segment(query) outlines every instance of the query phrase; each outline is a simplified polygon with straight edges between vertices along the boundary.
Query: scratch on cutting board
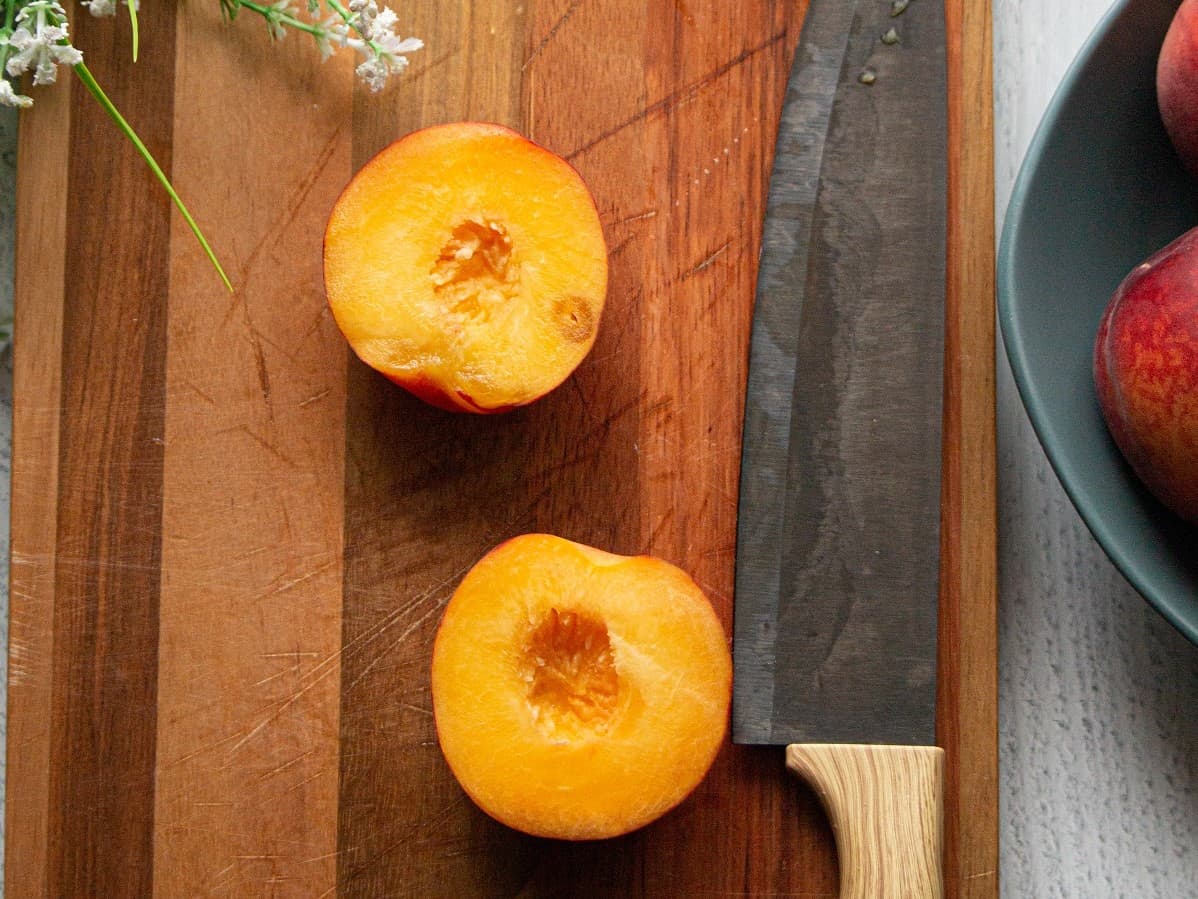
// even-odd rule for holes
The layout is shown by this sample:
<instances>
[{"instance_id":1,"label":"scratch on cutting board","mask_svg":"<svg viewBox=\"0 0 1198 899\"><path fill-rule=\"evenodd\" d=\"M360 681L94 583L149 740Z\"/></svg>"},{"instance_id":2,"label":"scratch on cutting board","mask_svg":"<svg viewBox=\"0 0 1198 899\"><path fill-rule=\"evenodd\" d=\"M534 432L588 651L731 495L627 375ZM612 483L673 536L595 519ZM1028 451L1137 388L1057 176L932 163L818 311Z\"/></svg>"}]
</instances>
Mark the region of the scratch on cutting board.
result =
<instances>
[{"instance_id":1,"label":"scratch on cutting board","mask_svg":"<svg viewBox=\"0 0 1198 899\"><path fill-rule=\"evenodd\" d=\"M259 386L269 417L273 420L273 409L269 373L262 345L262 339L252 319L249 309L248 301L243 291L238 293L243 314L243 322L250 345L254 356L255 366L259 382Z\"/></svg>"},{"instance_id":2,"label":"scratch on cutting board","mask_svg":"<svg viewBox=\"0 0 1198 899\"><path fill-rule=\"evenodd\" d=\"M373 659L349 685L347 689L351 690L360 684L378 665L384 659L391 655L399 646L403 644L414 631L434 614L440 611L440 604L433 604L418 618L409 625L386 649Z\"/></svg>"},{"instance_id":3,"label":"scratch on cutting board","mask_svg":"<svg viewBox=\"0 0 1198 899\"><path fill-rule=\"evenodd\" d=\"M323 770L318 770L313 774L288 788L284 793L290 793L298 790L320 777L325 773Z\"/></svg>"},{"instance_id":4,"label":"scratch on cutting board","mask_svg":"<svg viewBox=\"0 0 1198 899\"><path fill-rule=\"evenodd\" d=\"M332 388L327 388L301 401L298 405L299 408L304 408L322 399L331 393Z\"/></svg>"},{"instance_id":5,"label":"scratch on cutting board","mask_svg":"<svg viewBox=\"0 0 1198 899\"><path fill-rule=\"evenodd\" d=\"M609 227L613 228L640 221L654 218L658 213L657 209L650 209L643 212L633 214L610 223Z\"/></svg>"},{"instance_id":6,"label":"scratch on cutting board","mask_svg":"<svg viewBox=\"0 0 1198 899\"><path fill-rule=\"evenodd\" d=\"M227 874L237 865L235 860L224 868L207 877L207 882L210 888L213 888L221 885L220 880Z\"/></svg>"},{"instance_id":7,"label":"scratch on cutting board","mask_svg":"<svg viewBox=\"0 0 1198 899\"><path fill-rule=\"evenodd\" d=\"M608 253L608 259L612 260L628 246L632 243L636 236L635 234L630 234L613 246Z\"/></svg>"},{"instance_id":8,"label":"scratch on cutting board","mask_svg":"<svg viewBox=\"0 0 1198 899\"><path fill-rule=\"evenodd\" d=\"M330 308L326 303L322 303L318 312L307 329L305 331L302 336L306 338L310 336L316 331L330 314Z\"/></svg>"},{"instance_id":9,"label":"scratch on cutting board","mask_svg":"<svg viewBox=\"0 0 1198 899\"><path fill-rule=\"evenodd\" d=\"M252 598L251 602L259 602L287 591L316 577L334 567L337 563L337 559L333 559L322 564L302 575L275 585Z\"/></svg>"},{"instance_id":10,"label":"scratch on cutting board","mask_svg":"<svg viewBox=\"0 0 1198 899\"><path fill-rule=\"evenodd\" d=\"M290 516L287 503L281 501L279 504L279 510L282 516L284 528L289 541L295 541L295 536L292 527Z\"/></svg>"},{"instance_id":11,"label":"scratch on cutting board","mask_svg":"<svg viewBox=\"0 0 1198 899\"><path fill-rule=\"evenodd\" d=\"M195 384L189 380L185 382L185 386L190 390L196 394L210 405L215 407L217 404L215 400L207 393L201 389Z\"/></svg>"},{"instance_id":12,"label":"scratch on cutting board","mask_svg":"<svg viewBox=\"0 0 1198 899\"><path fill-rule=\"evenodd\" d=\"M604 131L564 156L570 162L634 124L658 115L667 113L679 106L694 100L705 87L760 53L771 48L786 37L787 32L784 28L756 46L748 48L729 61L717 67L696 80L637 112L632 116Z\"/></svg>"},{"instance_id":13,"label":"scratch on cutting board","mask_svg":"<svg viewBox=\"0 0 1198 899\"><path fill-rule=\"evenodd\" d=\"M336 150L345 126L341 124L334 131L326 143L315 157L313 163L297 183L282 212L264 231L240 267L240 274L242 302L245 306L244 286L257 259L268 244L273 245L282 235L286 228L295 218L321 174L325 171L328 161ZM246 306L245 315L248 322L248 306Z\"/></svg>"},{"instance_id":14,"label":"scratch on cutting board","mask_svg":"<svg viewBox=\"0 0 1198 899\"><path fill-rule=\"evenodd\" d=\"M298 663L288 668L279 671L269 675L253 683L250 687L257 687L265 684L271 681L287 675L292 674L300 670Z\"/></svg>"},{"instance_id":15,"label":"scratch on cutting board","mask_svg":"<svg viewBox=\"0 0 1198 899\"><path fill-rule=\"evenodd\" d=\"M721 547L712 547L704 550L699 553L698 558L705 560L713 560L723 558L733 559L735 556L735 545Z\"/></svg>"},{"instance_id":16,"label":"scratch on cutting board","mask_svg":"<svg viewBox=\"0 0 1198 899\"><path fill-rule=\"evenodd\" d=\"M261 394L270 418L274 418L270 375L262 344L264 339L253 321L246 291L246 282L258 257L266 246L277 241L290 223L294 220L337 146L344 126L339 126L317 155L313 164L298 183L281 214L267 227L240 267L239 287L225 319L227 321L234 308L239 306L242 313L242 320L252 351Z\"/></svg>"},{"instance_id":17,"label":"scratch on cutting board","mask_svg":"<svg viewBox=\"0 0 1198 899\"><path fill-rule=\"evenodd\" d=\"M39 657L28 642L17 635L10 632L8 672L9 687L19 687L24 686L27 680L36 681L34 670Z\"/></svg>"},{"instance_id":18,"label":"scratch on cutting board","mask_svg":"<svg viewBox=\"0 0 1198 899\"><path fill-rule=\"evenodd\" d=\"M182 822L165 822L155 825L155 830L165 832L187 831L191 832L214 835L227 839L251 842L262 838L262 833L252 833ZM324 843L307 840L288 839L278 836L270 836L270 842L284 846L293 846L306 851L322 847Z\"/></svg>"},{"instance_id":19,"label":"scratch on cutting board","mask_svg":"<svg viewBox=\"0 0 1198 899\"><path fill-rule=\"evenodd\" d=\"M646 547L651 549L656 546L658 540L666 526L674 518L674 508L671 506L666 513L662 515L654 526L646 542Z\"/></svg>"},{"instance_id":20,"label":"scratch on cutting board","mask_svg":"<svg viewBox=\"0 0 1198 899\"><path fill-rule=\"evenodd\" d=\"M309 750L292 759L277 766L271 770L258 775L257 780L262 781L277 775L289 769L312 755L315 750L310 748Z\"/></svg>"},{"instance_id":21,"label":"scratch on cutting board","mask_svg":"<svg viewBox=\"0 0 1198 899\"><path fill-rule=\"evenodd\" d=\"M729 239L717 249L711 253L701 261L684 272L678 277L677 281L684 281L704 270L712 265L720 256L726 252L733 242Z\"/></svg>"},{"instance_id":22,"label":"scratch on cutting board","mask_svg":"<svg viewBox=\"0 0 1198 899\"><path fill-rule=\"evenodd\" d=\"M440 823L448 819L454 810L462 806L465 801L465 793L458 793L440 812L432 817L417 823L415 826L424 831L431 831Z\"/></svg>"},{"instance_id":23,"label":"scratch on cutting board","mask_svg":"<svg viewBox=\"0 0 1198 899\"><path fill-rule=\"evenodd\" d=\"M459 46L430 59L423 65L414 64L404 72L404 79L405 85L409 91L413 90L413 84L431 72L436 70L461 54L462 50Z\"/></svg>"},{"instance_id":24,"label":"scratch on cutting board","mask_svg":"<svg viewBox=\"0 0 1198 899\"><path fill-rule=\"evenodd\" d=\"M582 0L574 0L549 30L546 35L540 42L521 66L521 72L525 72L533 62L556 36L562 27L570 18L581 4Z\"/></svg>"},{"instance_id":25,"label":"scratch on cutting board","mask_svg":"<svg viewBox=\"0 0 1198 899\"><path fill-rule=\"evenodd\" d=\"M226 736L216 741L202 746L174 760L167 762L162 766L163 770L169 770L169 769L182 764L200 755L213 750L235 738L234 736Z\"/></svg>"},{"instance_id":26,"label":"scratch on cutting board","mask_svg":"<svg viewBox=\"0 0 1198 899\"><path fill-rule=\"evenodd\" d=\"M464 566L449 577L434 585L388 615L378 624L368 629L318 663L300 678L308 680L255 724L250 727L243 733L239 732L220 742L237 739L226 755L227 762L243 747L331 674L340 670L336 663L344 656L362 651L388 631L408 613L431 597L445 593L448 586L457 582L473 563ZM440 608L447 597L443 596L442 600L434 604L421 616L420 620L404 631L401 640L406 639L419 624Z\"/></svg>"},{"instance_id":27,"label":"scratch on cutting board","mask_svg":"<svg viewBox=\"0 0 1198 899\"><path fill-rule=\"evenodd\" d=\"M719 601L725 600L729 598L724 590L718 588L713 585L701 580L698 578L694 578L695 581L706 594L709 597Z\"/></svg>"},{"instance_id":28,"label":"scratch on cutting board","mask_svg":"<svg viewBox=\"0 0 1198 899\"><path fill-rule=\"evenodd\" d=\"M298 464L244 424L219 430L215 432L214 436L219 436L231 433L243 433L261 446L270 454L292 468L300 468Z\"/></svg>"},{"instance_id":29,"label":"scratch on cutting board","mask_svg":"<svg viewBox=\"0 0 1198 899\"><path fill-rule=\"evenodd\" d=\"M272 546L258 546L243 552L239 553L232 557L232 562L240 562L252 557L274 549Z\"/></svg>"},{"instance_id":30,"label":"scratch on cutting board","mask_svg":"<svg viewBox=\"0 0 1198 899\"><path fill-rule=\"evenodd\" d=\"M346 848L308 858L299 859L299 863L310 863L327 860L327 859L358 851L358 847L346 847Z\"/></svg>"}]
</instances>

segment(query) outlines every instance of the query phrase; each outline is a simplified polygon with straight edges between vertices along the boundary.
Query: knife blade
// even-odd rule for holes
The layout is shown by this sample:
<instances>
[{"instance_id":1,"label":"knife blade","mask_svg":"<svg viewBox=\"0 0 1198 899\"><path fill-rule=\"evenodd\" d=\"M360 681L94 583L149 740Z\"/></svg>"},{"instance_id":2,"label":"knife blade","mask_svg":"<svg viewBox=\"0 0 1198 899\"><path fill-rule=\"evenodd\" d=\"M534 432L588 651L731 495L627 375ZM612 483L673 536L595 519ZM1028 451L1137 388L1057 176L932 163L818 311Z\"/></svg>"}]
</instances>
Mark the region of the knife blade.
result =
<instances>
[{"instance_id":1,"label":"knife blade","mask_svg":"<svg viewBox=\"0 0 1198 899\"><path fill-rule=\"evenodd\" d=\"M934 745L946 216L946 74L944 6L936 0L810 0L781 115L765 218L750 348L739 503L734 618L733 741L787 746L787 765L810 781L824 802L836 833L843 897L939 896L943 752Z\"/></svg>"}]
</instances>

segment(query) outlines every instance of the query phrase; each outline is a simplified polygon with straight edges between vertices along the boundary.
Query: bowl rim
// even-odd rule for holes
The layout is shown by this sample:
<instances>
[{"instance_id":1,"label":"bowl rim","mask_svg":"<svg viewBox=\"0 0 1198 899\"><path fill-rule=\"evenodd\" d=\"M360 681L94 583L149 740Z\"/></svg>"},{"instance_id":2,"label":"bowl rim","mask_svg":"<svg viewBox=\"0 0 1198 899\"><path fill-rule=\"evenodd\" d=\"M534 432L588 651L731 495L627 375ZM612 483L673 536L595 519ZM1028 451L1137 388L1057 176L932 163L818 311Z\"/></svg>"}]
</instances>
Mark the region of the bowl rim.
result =
<instances>
[{"instance_id":1,"label":"bowl rim","mask_svg":"<svg viewBox=\"0 0 1198 899\"><path fill-rule=\"evenodd\" d=\"M1125 578L1142 597L1192 643L1198 644L1198 616L1182 610L1169 596L1162 596L1146 578L1139 564L1124 549L1110 528L1081 494L1070 470L1070 465L1048 437L1049 425L1046 404L1032 379L1030 359L1017 327L1018 314L1008 299L1018 291L1013 282L1014 254L1031 188L1047 143L1061 121L1067 101L1081 85L1080 77L1097 47L1120 27L1134 0L1117 0L1105 13L1076 54L1052 97L1023 157L1004 218L997 260L997 303L999 324L1007 357L1019 395L1042 448L1053 470L1077 512L1101 548Z\"/></svg>"}]
</instances>

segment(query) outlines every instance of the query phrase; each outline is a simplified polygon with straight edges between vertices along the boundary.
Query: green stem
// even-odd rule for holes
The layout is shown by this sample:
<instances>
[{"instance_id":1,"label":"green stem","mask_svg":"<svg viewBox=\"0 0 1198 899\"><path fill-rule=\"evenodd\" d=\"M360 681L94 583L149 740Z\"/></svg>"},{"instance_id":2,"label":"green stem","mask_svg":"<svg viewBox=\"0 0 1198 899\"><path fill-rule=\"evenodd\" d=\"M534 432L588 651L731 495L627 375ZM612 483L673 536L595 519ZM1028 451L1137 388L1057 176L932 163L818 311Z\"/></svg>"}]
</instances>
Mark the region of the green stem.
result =
<instances>
[{"instance_id":1,"label":"green stem","mask_svg":"<svg viewBox=\"0 0 1198 899\"><path fill-rule=\"evenodd\" d=\"M355 23L355 16L337 0L326 0L326 4L338 14L346 23L351 28L358 33L364 42L374 51L376 55L381 55L381 50L375 42L368 39L365 34Z\"/></svg>"},{"instance_id":2,"label":"green stem","mask_svg":"<svg viewBox=\"0 0 1198 899\"><path fill-rule=\"evenodd\" d=\"M352 26L354 15L337 0L326 0L327 5L341 16L346 22Z\"/></svg>"},{"instance_id":3,"label":"green stem","mask_svg":"<svg viewBox=\"0 0 1198 899\"><path fill-rule=\"evenodd\" d=\"M272 16L276 16L280 22L288 26L317 37L326 37L326 30L321 26L315 25L296 18L290 14L278 12L250 0L238 0L237 5L251 10L268 19Z\"/></svg>"},{"instance_id":4,"label":"green stem","mask_svg":"<svg viewBox=\"0 0 1198 899\"><path fill-rule=\"evenodd\" d=\"M127 0L127 8L129 12L132 35L132 58L135 63L138 59L139 45L139 29L137 9L137 0Z\"/></svg>"},{"instance_id":5,"label":"green stem","mask_svg":"<svg viewBox=\"0 0 1198 899\"><path fill-rule=\"evenodd\" d=\"M6 38L12 34L16 10L18 0L4 0L5 4L5 20L1 35ZM5 77L5 69L11 49L6 43L0 50L0 78Z\"/></svg>"},{"instance_id":6,"label":"green stem","mask_svg":"<svg viewBox=\"0 0 1198 899\"><path fill-rule=\"evenodd\" d=\"M132 143L166 191L190 228L225 285L229 291L234 291L231 283L201 231L167 177L148 149L104 92L84 63L80 62L73 67L77 75L88 90L100 104L122 132Z\"/></svg>"}]
</instances>

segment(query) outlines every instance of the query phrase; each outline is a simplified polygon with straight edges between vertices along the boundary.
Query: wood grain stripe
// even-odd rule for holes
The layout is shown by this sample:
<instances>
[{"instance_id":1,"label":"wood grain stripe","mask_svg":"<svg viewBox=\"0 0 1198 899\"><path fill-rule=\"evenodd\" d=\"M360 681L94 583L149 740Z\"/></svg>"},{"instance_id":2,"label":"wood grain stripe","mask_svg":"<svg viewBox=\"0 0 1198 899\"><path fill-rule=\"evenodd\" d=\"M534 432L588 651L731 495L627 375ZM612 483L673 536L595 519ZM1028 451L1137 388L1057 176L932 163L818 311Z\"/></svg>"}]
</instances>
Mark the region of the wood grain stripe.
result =
<instances>
[{"instance_id":1,"label":"wood grain stripe","mask_svg":"<svg viewBox=\"0 0 1198 899\"><path fill-rule=\"evenodd\" d=\"M648 24L644 34L648 97L672 98L661 115L646 119L639 135L648 171L660 173L656 189L658 217L641 276L651 285L644 308L646 334L642 344L642 381L649 393L640 435L641 527L645 550L680 564L705 589L731 634L743 397L762 218L783 94L807 3L762 6L686 3ZM822 810L813 793L786 773L780 748L728 746L693 797L643 835L639 896L694 895L710 890L725 893L824 895L834 893L836 882L831 836ZM721 814L721 801L739 795L737 815ZM714 871L708 861L715 856L729 861Z\"/></svg>"},{"instance_id":2,"label":"wood grain stripe","mask_svg":"<svg viewBox=\"0 0 1198 899\"><path fill-rule=\"evenodd\" d=\"M492 822L466 799L441 758L433 725L428 677L432 640L443 606L468 565L504 538L533 528L536 509L527 492L528 460L546 458L535 445L540 433L529 409L494 418L450 414L431 409L367 369L351 354L348 364L343 607L338 893L347 897L374 897L400 892L416 896L475 896L490 890L515 896L533 860L533 843ZM519 81L529 6L463 1L405 6L403 29L421 35L428 48L390 94L374 96L359 88L354 119L354 163L356 168L400 135L435 122L475 119L521 127Z\"/></svg>"},{"instance_id":3,"label":"wood grain stripe","mask_svg":"<svg viewBox=\"0 0 1198 899\"><path fill-rule=\"evenodd\" d=\"M957 39L949 41L949 182L946 347L956 349L946 357L940 608L940 657L937 740L946 749L945 876L948 895L971 899L991 899L998 894L997 600L995 379L994 161L992 133L993 105L990 4L947 0L946 29Z\"/></svg>"},{"instance_id":4,"label":"wood grain stripe","mask_svg":"<svg viewBox=\"0 0 1198 899\"><path fill-rule=\"evenodd\" d=\"M217 4L180 6L175 94L175 179L231 275L236 291L228 294L178 218L172 231L165 455L157 791L154 839L155 896L318 896L334 889L340 631L342 453L344 444L344 347L323 298L320 243L329 209L349 175L350 56L343 55L318 68L316 48L307 41L273 45L261 23L248 15L231 26L221 21ZM269 178L249 162L269 158Z\"/></svg>"},{"instance_id":5,"label":"wood grain stripe","mask_svg":"<svg viewBox=\"0 0 1198 899\"><path fill-rule=\"evenodd\" d=\"M87 92L76 88L71 95L72 132L93 137L72 143L68 168L67 273L64 303L55 582L48 895L144 896L151 886L162 459L169 201L132 150ZM86 18L79 22L77 41L88 50L89 65L114 102L134 120L164 169L170 171L173 67L168 52L148 60L137 73L121 62L131 54L126 32L112 21ZM169 42L174 30L173 6L147 8L143 28ZM105 263L141 253L164 261L150 268Z\"/></svg>"},{"instance_id":6,"label":"wood grain stripe","mask_svg":"<svg viewBox=\"0 0 1198 899\"><path fill-rule=\"evenodd\" d=\"M16 244L14 299L16 339L13 348L13 429L8 700L6 776L6 895L14 898L47 895L49 803L52 684L57 501L58 473L67 221L67 188L72 80L40 96L35 109L25 113L20 125L18 155L21 179L17 197L17 216L23 225Z\"/></svg>"}]
</instances>

